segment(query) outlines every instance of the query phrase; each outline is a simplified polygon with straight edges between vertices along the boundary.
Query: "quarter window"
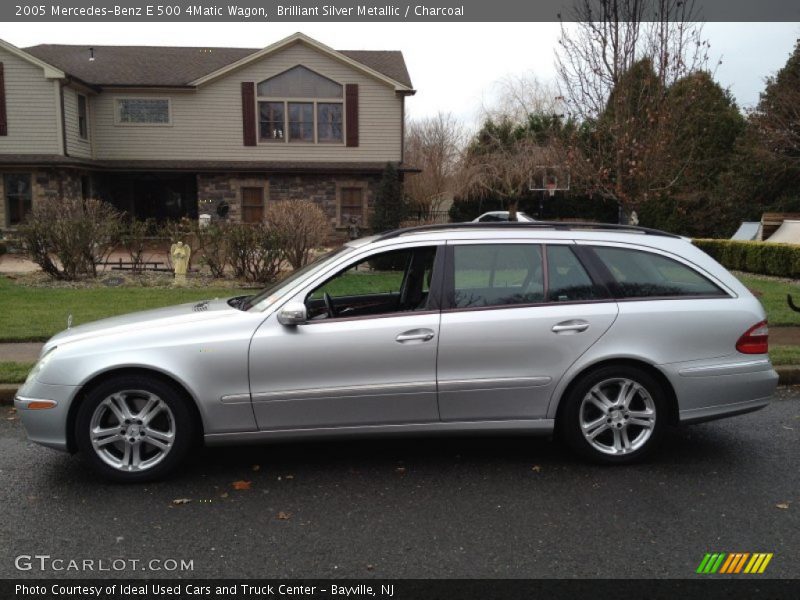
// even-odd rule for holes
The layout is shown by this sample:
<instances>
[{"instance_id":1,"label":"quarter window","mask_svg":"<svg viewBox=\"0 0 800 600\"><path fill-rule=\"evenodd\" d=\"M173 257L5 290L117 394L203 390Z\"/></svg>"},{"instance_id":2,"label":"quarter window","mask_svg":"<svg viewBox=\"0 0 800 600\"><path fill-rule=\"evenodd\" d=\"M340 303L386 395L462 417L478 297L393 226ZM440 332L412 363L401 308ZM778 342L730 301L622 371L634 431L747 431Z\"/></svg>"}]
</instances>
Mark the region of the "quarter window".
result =
<instances>
[{"instance_id":1,"label":"quarter window","mask_svg":"<svg viewBox=\"0 0 800 600\"><path fill-rule=\"evenodd\" d=\"M11 173L13 174L5 174L3 179L8 226L12 226L20 224L31 211L32 207L31 174Z\"/></svg>"},{"instance_id":2,"label":"quarter window","mask_svg":"<svg viewBox=\"0 0 800 600\"><path fill-rule=\"evenodd\" d=\"M170 110L170 103L169 99L137 98L117 98L117 124L136 124L167 125L171 123Z\"/></svg>"},{"instance_id":3,"label":"quarter window","mask_svg":"<svg viewBox=\"0 0 800 600\"><path fill-rule=\"evenodd\" d=\"M483 245L458 245L453 247L453 288L449 306L456 308L469 308L539 303L544 301L544 289L541 246L533 244L487 244Z\"/></svg>"},{"instance_id":4,"label":"quarter window","mask_svg":"<svg viewBox=\"0 0 800 600\"><path fill-rule=\"evenodd\" d=\"M342 118L343 112L341 103L318 103L317 107L318 135L318 141L321 143L340 143L343 139Z\"/></svg>"},{"instance_id":5,"label":"quarter window","mask_svg":"<svg viewBox=\"0 0 800 600\"><path fill-rule=\"evenodd\" d=\"M606 298L607 294L603 288L594 283L570 247L558 245L549 245L546 249L548 270L548 290L547 299L551 302L568 302L592 300Z\"/></svg>"},{"instance_id":6,"label":"quarter window","mask_svg":"<svg viewBox=\"0 0 800 600\"><path fill-rule=\"evenodd\" d=\"M609 247L593 247L595 254L611 273L613 290L616 296L622 298L701 296L725 296L724 292L714 284L694 270L676 261L660 255L648 252L623 248Z\"/></svg>"}]
</instances>

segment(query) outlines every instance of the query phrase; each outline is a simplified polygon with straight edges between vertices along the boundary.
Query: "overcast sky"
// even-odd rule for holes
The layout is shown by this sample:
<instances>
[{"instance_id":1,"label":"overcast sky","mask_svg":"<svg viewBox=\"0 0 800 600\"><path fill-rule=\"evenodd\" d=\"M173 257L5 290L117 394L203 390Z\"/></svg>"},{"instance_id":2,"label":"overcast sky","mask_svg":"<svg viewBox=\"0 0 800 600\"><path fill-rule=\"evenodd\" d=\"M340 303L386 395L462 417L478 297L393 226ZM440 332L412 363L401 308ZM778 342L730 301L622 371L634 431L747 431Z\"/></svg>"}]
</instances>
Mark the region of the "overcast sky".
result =
<instances>
[{"instance_id":1,"label":"overcast sky","mask_svg":"<svg viewBox=\"0 0 800 600\"><path fill-rule=\"evenodd\" d=\"M147 23L23 23L14 25L0 24L0 38L21 47L44 43L95 45L164 45L264 47L296 31L301 31L336 49L397 49L403 51L417 95L408 101L408 110L412 117L432 115L439 111L451 112L472 126L480 114L481 106L490 104L499 79L532 71L542 81L554 80L554 49L560 30L558 23L336 23ZM711 44L712 65L722 59L716 71L717 80L732 91L740 106L748 107L757 102L765 77L783 66L800 34L800 23L707 23L704 30Z\"/></svg>"}]
</instances>

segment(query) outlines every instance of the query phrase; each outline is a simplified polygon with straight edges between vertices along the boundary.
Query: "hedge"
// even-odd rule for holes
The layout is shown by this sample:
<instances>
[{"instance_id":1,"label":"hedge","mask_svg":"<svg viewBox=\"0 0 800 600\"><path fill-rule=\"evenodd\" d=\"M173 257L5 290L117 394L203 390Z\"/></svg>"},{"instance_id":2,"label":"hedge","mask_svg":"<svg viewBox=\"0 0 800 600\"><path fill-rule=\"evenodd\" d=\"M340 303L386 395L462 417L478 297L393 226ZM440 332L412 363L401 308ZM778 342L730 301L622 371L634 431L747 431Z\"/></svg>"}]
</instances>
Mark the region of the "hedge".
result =
<instances>
[{"instance_id":1,"label":"hedge","mask_svg":"<svg viewBox=\"0 0 800 600\"><path fill-rule=\"evenodd\" d=\"M728 269L782 277L800 278L800 245L785 244L753 241L741 241L710 239L696 239L692 242Z\"/></svg>"}]
</instances>

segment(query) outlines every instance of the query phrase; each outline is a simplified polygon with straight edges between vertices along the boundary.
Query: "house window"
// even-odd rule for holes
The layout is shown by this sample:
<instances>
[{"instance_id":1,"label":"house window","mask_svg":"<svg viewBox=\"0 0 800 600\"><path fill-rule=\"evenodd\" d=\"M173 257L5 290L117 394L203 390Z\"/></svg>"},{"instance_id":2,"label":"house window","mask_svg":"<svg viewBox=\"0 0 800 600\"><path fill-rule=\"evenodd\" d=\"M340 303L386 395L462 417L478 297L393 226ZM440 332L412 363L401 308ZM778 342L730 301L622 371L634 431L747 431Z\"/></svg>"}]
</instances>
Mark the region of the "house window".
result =
<instances>
[{"instance_id":1,"label":"house window","mask_svg":"<svg viewBox=\"0 0 800 600\"><path fill-rule=\"evenodd\" d=\"M260 136L261 140L284 140L285 136L285 119L284 102L259 102L260 128Z\"/></svg>"},{"instance_id":2,"label":"house window","mask_svg":"<svg viewBox=\"0 0 800 600\"><path fill-rule=\"evenodd\" d=\"M262 142L278 141L328 144L343 143L343 85L302 66L297 66L257 84L258 106L260 118L259 127L259 137Z\"/></svg>"},{"instance_id":3,"label":"house window","mask_svg":"<svg viewBox=\"0 0 800 600\"><path fill-rule=\"evenodd\" d=\"M31 175L26 173L11 173L4 175L4 189L6 208L7 221L9 226L19 225L32 210L32 198Z\"/></svg>"},{"instance_id":4,"label":"house window","mask_svg":"<svg viewBox=\"0 0 800 600\"><path fill-rule=\"evenodd\" d=\"M364 192L363 188L357 187L345 187L340 189L339 195L340 219L339 226L346 226L353 223L352 219L355 219L355 223L361 226L365 226L364 196Z\"/></svg>"},{"instance_id":5,"label":"house window","mask_svg":"<svg viewBox=\"0 0 800 600\"><path fill-rule=\"evenodd\" d=\"M87 97L84 95L78 93L77 98L78 126L79 136L83 139L88 139Z\"/></svg>"},{"instance_id":6,"label":"house window","mask_svg":"<svg viewBox=\"0 0 800 600\"><path fill-rule=\"evenodd\" d=\"M318 141L321 143L341 143L343 139L343 119L342 103L317 103L317 121Z\"/></svg>"},{"instance_id":7,"label":"house window","mask_svg":"<svg viewBox=\"0 0 800 600\"><path fill-rule=\"evenodd\" d=\"M264 222L264 188L260 187L241 187L242 201L242 222L252 224Z\"/></svg>"},{"instance_id":8,"label":"house window","mask_svg":"<svg viewBox=\"0 0 800 600\"><path fill-rule=\"evenodd\" d=\"M289 141L314 142L314 130L313 103L303 103L291 102L288 104L289 110Z\"/></svg>"},{"instance_id":9,"label":"house window","mask_svg":"<svg viewBox=\"0 0 800 600\"><path fill-rule=\"evenodd\" d=\"M117 117L116 122L120 125L169 125L171 121L170 99L142 98L118 98L116 101L116 113Z\"/></svg>"}]
</instances>

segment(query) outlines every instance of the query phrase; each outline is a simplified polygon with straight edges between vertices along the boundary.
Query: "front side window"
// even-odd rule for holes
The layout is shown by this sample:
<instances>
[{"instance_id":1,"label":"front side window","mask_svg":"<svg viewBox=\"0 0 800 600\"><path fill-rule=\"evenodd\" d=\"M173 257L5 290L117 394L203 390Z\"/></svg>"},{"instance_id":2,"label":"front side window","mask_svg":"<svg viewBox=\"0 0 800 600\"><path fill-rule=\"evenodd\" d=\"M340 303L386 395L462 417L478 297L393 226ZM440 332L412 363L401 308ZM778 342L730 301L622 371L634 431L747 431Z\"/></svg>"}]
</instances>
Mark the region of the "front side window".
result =
<instances>
[{"instance_id":1,"label":"front side window","mask_svg":"<svg viewBox=\"0 0 800 600\"><path fill-rule=\"evenodd\" d=\"M26 173L10 173L4 175L4 190L7 220L9 226L14 226L20 224L31 211L32 207L31 175Z\"/></svg>"},{"instance_id":2,"label":"front side window","mask_svg":"<svg viewBox=\"0 0 800 600\"><path fill-rule=\"evenodd\" d=\"M170 101L166 99L138 98L117 98L117 124L130 124L169 125L171 120L170 115Z\"/></svg>"},{"instance_id":3,"label":"front side window","mask_svg":"<svg viewBox=\"0 0 800 600\"><path fill-rule=\"evenodd\" d=\"M87 99L85 95L79 94L77 96L78 124L79 136L83 139L88 139L88 124Z\"/></svg>"},{"instance_id":4,"label":"front side window","mask_svg":"<svg viewBox=\"0 0 800 600\"><path fill-rule=\"evenodd\" d=\"M624 248L598 246L591 249L611 273L613 291L617 297L624 298L702 296L722 296L726 295L721 289L691 268L676 261L654 253Z\"/></svg>"},{"instance_id":5,"label":"front side window","mask_svg":"<svg viewBox=\"0 0 800 600\"><path fill-rule=\"evenodd\" d=\"M436 247L423 247L391 251L373 255L350 266L328 280L309 294L306 301L309 318L313 320L332 318L360 317L426 310L429 305L429 294Z\"/></svg>"},{"instance_id":6,"label":"front side window","mask_svg":"<svg viewBox=\"0 0 800 600\"><path fill-rule=\"evenodd\" d=\"M536 244L485 244L481 245L458 245L453 247L453 287L449 303L452 308L475 308L539 303L544 301L544 286L541 245Z\"/></svg>"}]
</instances>

